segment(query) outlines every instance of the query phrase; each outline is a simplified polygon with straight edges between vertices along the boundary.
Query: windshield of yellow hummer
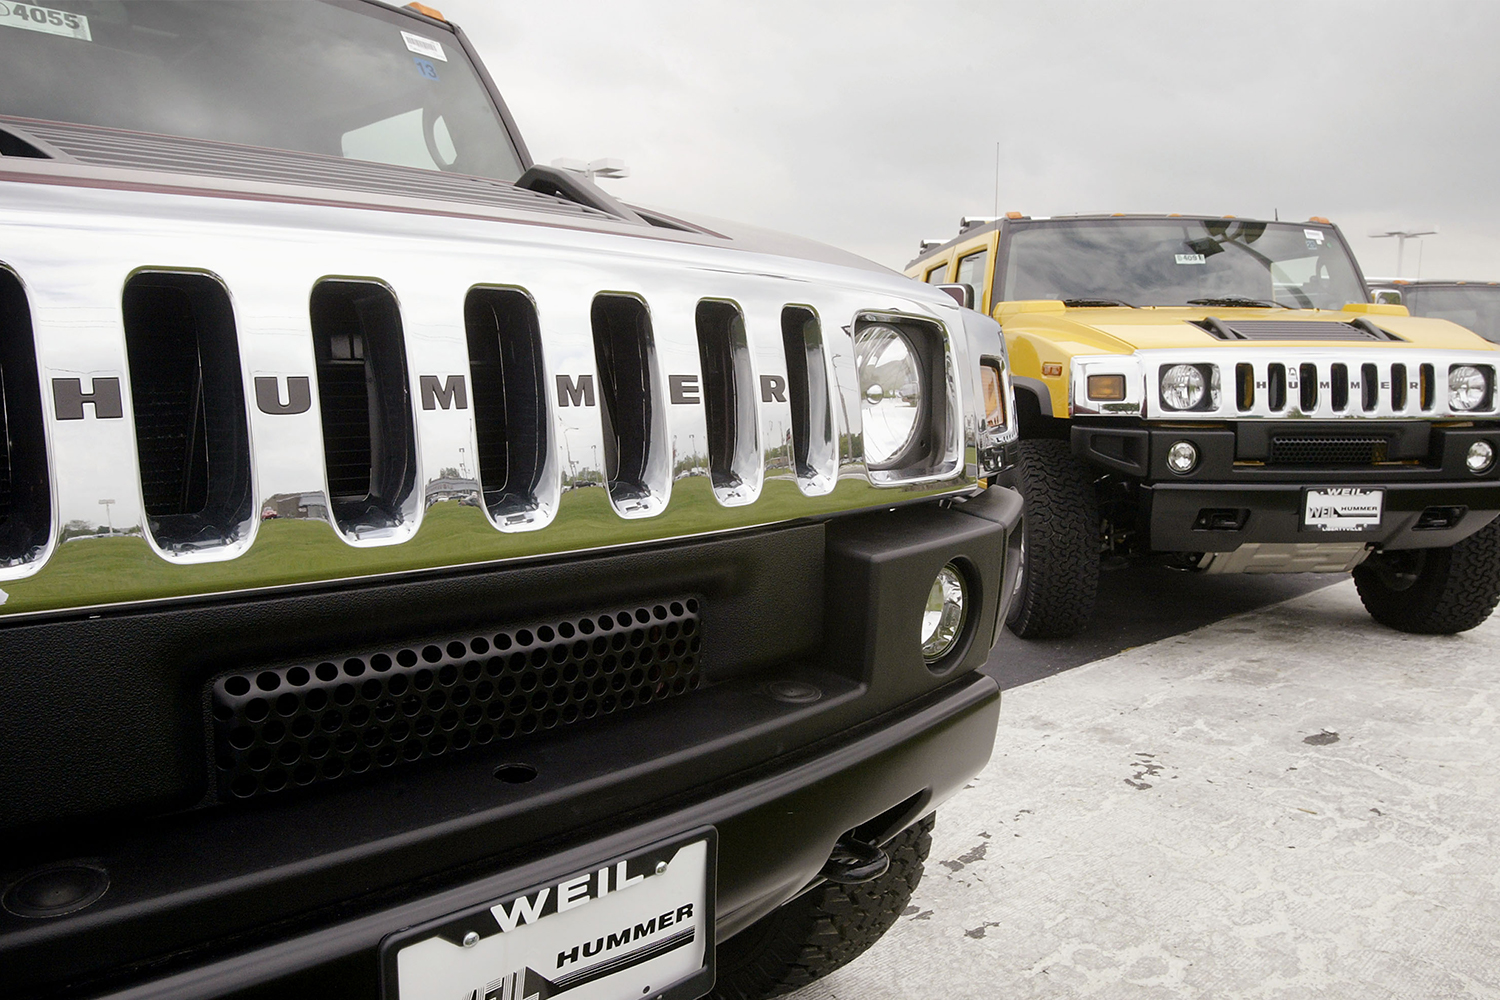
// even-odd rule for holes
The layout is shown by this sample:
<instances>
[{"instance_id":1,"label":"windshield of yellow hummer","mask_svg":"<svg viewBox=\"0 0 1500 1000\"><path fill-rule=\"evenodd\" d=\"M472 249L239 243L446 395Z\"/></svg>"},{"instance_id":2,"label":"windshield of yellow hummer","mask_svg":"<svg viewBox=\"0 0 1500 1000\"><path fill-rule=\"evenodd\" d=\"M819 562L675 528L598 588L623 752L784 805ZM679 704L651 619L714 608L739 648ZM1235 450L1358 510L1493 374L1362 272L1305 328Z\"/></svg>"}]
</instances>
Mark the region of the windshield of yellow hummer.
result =
<instances>
[{"instance_id":1,"label":"windshield of yellow hummer","mask_svg":"<svg viewBox=\"0 0 1500 1000\"><path fill-rule=\"evenodd\" d=\"M1011 223L1002 250L1004 283L994 300L1057 299L1074 306L1183 306L1341 309L1347 303L1369 301L1353 259L1331 226L1225 220L1121 219L1037 220Z\"/></svg>"},{"instance_id":2,"label":"windshield of yellow hummer","mask_svg":"<svg viewBox=\"0 0 1500 1000\"><path fill-rule=\"evenodd\" d=\"M0 114L298 151L509 180L520 177L520 159L481 77L451 30L366 3L233 0L200 3L49 0L41 5L0 0Z\"/></svg>"}]
</instances>

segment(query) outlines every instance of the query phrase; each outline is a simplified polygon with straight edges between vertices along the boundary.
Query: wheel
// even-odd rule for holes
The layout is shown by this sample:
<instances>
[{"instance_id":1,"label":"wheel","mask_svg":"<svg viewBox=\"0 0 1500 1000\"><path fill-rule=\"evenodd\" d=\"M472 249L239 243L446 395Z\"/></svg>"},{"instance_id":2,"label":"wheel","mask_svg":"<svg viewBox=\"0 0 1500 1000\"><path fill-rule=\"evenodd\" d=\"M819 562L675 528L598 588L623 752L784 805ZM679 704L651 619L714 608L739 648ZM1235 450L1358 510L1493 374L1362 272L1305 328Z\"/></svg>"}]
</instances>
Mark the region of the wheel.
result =
<instances>
[{"instance_id":1,"label":"wheel","mask_svg":"<svg viewBox=\"0 0 1500 1000\"><path fill-rule=\"evenodd\" d=\"M855 885L823 884L797 897L722 944L717 948L717 980L709 1000L763 1000L795 990L847 964L872 946L896 922L921 878L935 820L931 815L895 837L885 848L892 862L886 873L871 881Z\"/></svg>"},{"instance_id":2,"label":"wheel","mask_svg":"<svg viewBox=\"0 0 1500 1000\"><path fill-rule=\"evenodd\" d=\"M1478 532L1448 548L1393 551L1373 555L1353 571L1357 590L1365 608L1377 622L1401 631L1420 634L1452 634L1475 628L1487 619L1500 601L1500 519L1495 519Z\"/></svg>"},{"instance_id":3,"label":"wheel","mask_svg":"<svg viewBox=\"0 0 1500 1000\"><path fill-rule=\"evenodd\" d=\"M1100 515L1097 497L1088 468L1073 455L1067 442L1045 439L1020 442L1016 479L1025 504L1022 526L1024 559L1006 621L1012 633L1027 639L1068 637L1083 629L1092 617L1097 593L1100 564Z\"/></svg>"}]
</instances>

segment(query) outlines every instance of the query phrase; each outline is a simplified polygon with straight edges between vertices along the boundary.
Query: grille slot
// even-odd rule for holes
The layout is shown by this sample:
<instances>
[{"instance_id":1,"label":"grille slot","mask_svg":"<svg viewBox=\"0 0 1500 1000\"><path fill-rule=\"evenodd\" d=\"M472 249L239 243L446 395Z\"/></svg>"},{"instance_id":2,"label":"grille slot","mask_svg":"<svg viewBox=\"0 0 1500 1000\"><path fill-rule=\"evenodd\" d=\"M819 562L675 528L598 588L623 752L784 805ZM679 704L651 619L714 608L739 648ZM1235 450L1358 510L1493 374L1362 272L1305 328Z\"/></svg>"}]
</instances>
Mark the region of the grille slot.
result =
<instances>
[{"instance_id":1,"label":"grille slot","mask_svg":"<svg viewBox=\"0 0 1500 1000\"><path fill-rule=\"evenodd\" d=\"M454 636L304 665L231 673L210 685L220 799L241 799L324 782L551 730L687 693L700 687L700 607L697 598L681 598L472 635Z\"/></svg>"},{"instance_id":2,"label":"grille slot","mask_svg":"<svg viewBox=\"0 0 1500 1000\"><path fill-rule=\"evenodd\" d=\"M1389 445L1387 438L1378 436L1346 436L1272 435L1268 465L1347 466L1371 465L1385 460Z\"/></svg>"},{"instance_id":3,"label":"grille slot","mask_svg":"<svg viewBox=\"0 0 1500 1000\"><path fill-rule=\"evenodd\" d=\"M755 396L743 317L737 306L727 301L705 300L698 304L695 313L701 367L710 477L715 494L722 502L753 499L753 490L745 490L746 478L753 478L758 455Z\"/></svg>"},{"instance_id":4,"label":"grille slot","mask_svg":"<svg viewBox=\"0 0 1500 1000\"><path fill-rule=\"evenodd\" d=\"M122 305L142 493L152 535L162 548L184 550L225 545L237 539L251 512L250 456L241 372L233 314L227 293L219 281L201 274L150 272L134 275L125 286Z\"/></svg>"},{"instance_id":5,"label":"grille slot","mask_svg":"<svg viewBox=\"0 0 1500 1000\"><path fill-rule=\"evenodd\" d=\"M314 287L310 306L331 509L340 528L348 533L402 523L401 506L415 485L415 445L402 330L397 303L388 288L375 282L326 280Z\"/></svg>"},{"instance_id":6,"label":"grille slot","mask_svg":"<svg viewBox=\"0 0 1500 1000\"><path fill-rule=\"evenodd\" d=\"M820 324L816 315L808 308L789 306L782 310L781 321L788 380L795 468L798 476L804 483L817 477L831 479L837 472L831 401Z\"/></svg>"},{"instance_id":7,"label":"grille slot","mask_svg":"<svg viewBox=\"0 0 1500 1000\"><path fill-rule=\"evenodd\" d=\"M1268 366L1268 405L1271 410L1278 411L1285 408L1287 399L1287 376L1285 364L1273 363Z\"/></svg>"},{"instance_id":8,"label":"grille slot","mask_svg":"<svg viewBox=\"0 0 1500 1000\"><path fill-rule=\"evenodd\" d=\"M35 560L40 554L51 531L50 481L46 458L41 398L29 308L23 287L15 274L0 266L0 566L16 566Z\"/></svg>"},{"instance_id":9,"label":"grille slot","mask_svg":"<svg viewBox=\"0 0 1500 1000\"><path fill-rule=\"evenodd\" d=\"M1398 411L1406 409L1408 398L1408 378L1406 365L1400 363L1392 364L1391 387L1391 404L1393 409Z\"/></svg>"},{"instance_id":10,"label":"grille slot","mask_svg":"<svg viewBox=\"0 0 1500 1000\"><path fill-rule=\"evenodd\" d=\"M1348 409L1349 395L1349 378L1347 365L1340 363L1333 363L1330 368L1330 401L1332 408L1336 411L1344 411Z\"/></svg>"},{"instance_id":11,"label":"grille slot","mask_svg":"<svg viewBox=\"0 0 1500 1000\"><path fill-rule=\"evenodd\" d=\"M1319 396L1318 388L1318 376L1317 365L1310 363L1304 363L1299 366L1300 407L1303 412L1312 412L1316 408Z\"/></svg>"},{"instance_id":12,"label":"grille slot","mask_svg":"<svg viewBox=\"0 0 1500 1000\"><path fill-rule=\"evenodd\" d=\"M644 302L631 296L602 295L595 297L591 312L596 361L600 380L601 416L604 427L605 472L612 501L621 512L646 509L652 493L649 472L652 456L653 422L655 418L654 379L654 345L651 324Z\"/></svg>"},{"instance_id":13,"label":"grille slot","mask_svg":"<svg viewBox=\"0 0 1500 1000\"><path fill-rule=\"evenodd\" d=\"M1361 366L1361 403L1362 409L1368 412L1376 409L1379 401L1379 374L1376 364L1366 363Z\"/></svg>"},{"instance_id":14,"label":"grille slot","mask_svg":"<svg viewBox=\"0 0 1500 1000\"><path fill-rule=\"evenodd\" d=\"M465 320L469 352L480 478L487 507L496 518L537 508L537 492L547 446L545 394L539 325L534 305L524 293L511 289L477 288L470 291L465 302Z\"/></svg>"}]
</instances>

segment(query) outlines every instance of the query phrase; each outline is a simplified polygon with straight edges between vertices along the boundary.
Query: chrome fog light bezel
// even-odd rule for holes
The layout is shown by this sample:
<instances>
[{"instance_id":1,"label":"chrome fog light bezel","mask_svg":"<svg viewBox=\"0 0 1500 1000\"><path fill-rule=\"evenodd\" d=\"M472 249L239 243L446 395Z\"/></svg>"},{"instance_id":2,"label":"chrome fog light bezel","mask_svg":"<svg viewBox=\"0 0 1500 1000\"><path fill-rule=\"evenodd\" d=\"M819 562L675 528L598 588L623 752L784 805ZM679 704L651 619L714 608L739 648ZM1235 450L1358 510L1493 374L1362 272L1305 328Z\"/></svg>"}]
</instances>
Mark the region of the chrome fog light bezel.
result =
<instances>
[{"instance_id":1,"label":"chrome fog light bezel","mask_svg":"<svg viewBox=\"0 0 1500 1000\"><path fill-rule=\"evenodd\" d=\"M1191 442L1186 440L1179 440L1170 445L1166 453L1164 460L1169 471L1177 475L1188 475L1197 468L1200 458L1199 448Z\"/></svg>"},{"instance_id":2,"label":"chrome fog light bezel","mask_svg":"<svg viewBox=\"0 0 1500 1000\"><path fill-rule=\"evenodd\" d=\"M1495 446L1488 441L1482 439L1471 442L1465 456L1465 465L1469 472L1476 475L1482 475L1488 472L1494 467L1496 457ZM1476 465L1476 456L1481 460Z\"/></svg>"},{"instance_id":3,"label":"chrome fog light bezel","mask_svg":"<svg viewBox=\"0 0 1500 1000\"><path fill-rule=\"evenodd\" d=\"M937 573L929 590L922 617L919 642L924 661L930 667L939 664L959 647L965 633L971 603L969 582L963 570L953 562L948 562Z\"/></svg>"}]
</instances>

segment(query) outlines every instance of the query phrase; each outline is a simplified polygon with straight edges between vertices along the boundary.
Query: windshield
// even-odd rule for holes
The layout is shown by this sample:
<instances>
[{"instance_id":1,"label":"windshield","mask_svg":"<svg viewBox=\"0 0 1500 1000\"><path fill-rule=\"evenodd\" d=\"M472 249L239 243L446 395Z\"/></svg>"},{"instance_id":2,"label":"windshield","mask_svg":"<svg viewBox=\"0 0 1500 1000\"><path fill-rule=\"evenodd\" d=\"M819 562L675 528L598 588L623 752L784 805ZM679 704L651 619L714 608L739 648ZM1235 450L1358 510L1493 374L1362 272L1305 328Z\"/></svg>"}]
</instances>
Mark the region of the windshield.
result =
<instances>
[{"instance_id":1,"label":"windshield","mask_svg":"<svg viewBox=\"0 0 1500 1000\"><path fill-rule=\"evenodd\" d=\"M1403 301L1412 315L1447 319L1476 333L1493 342L1500 343L1500 285L1480 285L1438 286L1410 286L1402 288Z\"/></svg>"},{"instance_id":2,"label":"windshield","mask_svg":"<svg viewBox=\"0 0 1500 1000\"><path fill-rule=\"evenodd\" d=\"M396 12L361 3L293 3L276 0L220 0L202 3L50 0L45 6L0 1L0 112L11 115L308 152L510 180L521 175L520 160L482 80L451 32Z\"/></svg>"},{"instance_id":3,"label":"windshield","mask_svg":"<svg viewBox=\"0 0 1500 1000\"><path fill-rule=\"evenodd\" d=\"M1074 305L1185 306L1250 306L1337 309L1348 303L1369 301L1351 257L1331 226L1224 220L1120 219L1050 221L1012 224L1005 250L1004 300L1059 299Z\"/></svg>"}]
</instances>

